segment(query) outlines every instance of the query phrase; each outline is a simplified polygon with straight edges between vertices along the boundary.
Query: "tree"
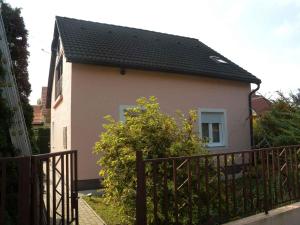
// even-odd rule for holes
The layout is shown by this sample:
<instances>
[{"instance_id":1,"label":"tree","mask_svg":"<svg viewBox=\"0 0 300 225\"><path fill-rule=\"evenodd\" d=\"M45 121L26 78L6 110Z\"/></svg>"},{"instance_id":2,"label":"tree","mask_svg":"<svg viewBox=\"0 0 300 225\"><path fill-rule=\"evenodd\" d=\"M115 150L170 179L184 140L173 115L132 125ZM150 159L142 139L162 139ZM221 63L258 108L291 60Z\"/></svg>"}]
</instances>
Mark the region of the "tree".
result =
<instances>
[{"instance_id":1,"label":"tree","mask_svg":"<svg viewBox=\"0 0 300 225\"><path fill-rule=\"evenodd\" d=\"M28 47L27 36L28 38L28 32L25 27L24 21L21 15L21 9L12 7L7 3L1 1L2 5L2 15L6 32L10 52L13 63L13 69L17 84L23 111L28 132L31 140L33 140L32 126L33 114L33 110L29 103L29 99L28 98L31 92L31 86L29 82L27 69L28 65L28 59L29 53L27 49ZM2 104L5 104L2 98ZM8 129L5 130L8 131Z\"/></svg>"},{"instance_id":2,"label":"tree","mask_svg":"<svg viewBox=\"0 0 300 225\"><path fill-rule=\"evenodd\" d=\"M299 90L298 88L297 93L292 93L291 91L290 96L290 97L292 101L295 105L300 106L300 88Z\"/></svg>"},{"instance_id":3,"label":"tree","mask_svg":"<svg viewBox=\"0 0 300 225\"><path fill-rule=\"evenodd\" d=\"M172 117L160 111L160 107L155 97L150 97L149 99L143 98L138 99L136 107L126 111L125 115L126 121L124 122L115 121L111 116L106 116L108 123L103 126L105 130L100 136L99 140L94 147L94 152L100 155L99 165L101 166L100 174L104 179L103 183L105 187L105 200L110 204L116 205L121 208L123 216L123 221L127 224L133 224L135 219L136 174L135 168L136 154L138 150L142 151L145 158L157 158L175 156L185 156L197 154L206 153L203 143L195 131L195 123L197 116L196 111L190 111L186 117L181 113L178 112L178 118ZM146 168L146 174L152 173L150 168ZM147 187L151 188L151 181L147 183ZM150 220L152 214L148 210Z\"/></svg>"},{"instance_id":4,"label":"tree","mask_svg":"<svg viewBox=\"0 0 300 225\"><path fill-rule=\"evenodd\" d=\"M299 94L295 94L291 93L289 97L287 97L282 93L278 91L279 97L272 102L272 107L270 111L257 118L254 124L254 136L257 147L267 147L288 145L299 144L300 142L300 111L299 104L297 98Z\"/></svg>"}]
</instances>

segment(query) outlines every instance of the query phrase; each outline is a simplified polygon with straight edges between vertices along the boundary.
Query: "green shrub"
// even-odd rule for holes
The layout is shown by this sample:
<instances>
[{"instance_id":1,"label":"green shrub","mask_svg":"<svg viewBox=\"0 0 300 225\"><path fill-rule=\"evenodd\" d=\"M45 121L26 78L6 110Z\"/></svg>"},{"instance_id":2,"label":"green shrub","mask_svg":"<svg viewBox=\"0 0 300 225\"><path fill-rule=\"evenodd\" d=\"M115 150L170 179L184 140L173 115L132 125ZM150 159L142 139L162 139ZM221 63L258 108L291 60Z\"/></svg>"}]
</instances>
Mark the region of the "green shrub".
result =
<instances>
[{"instance_id":1,"label":"green shrub","mask_svg":"<svg viewBox=\"0 0 300 225\"><path fill-rule=\"evenodd\" d=\"M195 124L197 116L196 111L190 111L187 116L179 112L176 118L161 112L160 107L155 97L150 97L149 99L143 98L138 99L136 108L128 109L125 114L126 122L115 121L111 116L106 116L108 123L104 125L105 130L100 136L99 140L94 147L94 152L99 154L100 158L98 162L101 167L100 175L104 178L103 183L105 187L105 198L106 202L119 207L123 216L122 219L125 224L134 224L135 218L136 179L136 151L141 150L145 159L175 156L185 156L197 154L207 153L201 140L195 130ZM153 221L153 214L151 204L152 198L150 195L147 201L149 210L147 211L149 222ZM150 178L146 185L151 189L152 184ZM151 168L146 167L146 174L151 174ZM163 170L158 167L158 171Z\"/></svg>"},{"instance_id":2,"label":"green shrub","mask_svg":"<svg viewBox=\"0 0 300 225\"><path fill-rule=\"evenodd\" d=\"M50 153L50 146L49 148L50 141L50 128L47 128L43 127L41 128L35 128L34 131L34 135L35 139L36 147L38 151L38 154Z\"/></svg>"},{"instance_id":3,"label":"green shrub","mask_svg":"<svg viewBox=\"0 0 300 225\"><path fill-rule=\"evenodd\" d=\"M254 135L255 143L257 147L265 147L280 146L298 144L300 143L300 109L298 104L280 93L280 97L273 101L271 110L265 113L259 117L254 121Z\"/></svg>"}]
</instances>

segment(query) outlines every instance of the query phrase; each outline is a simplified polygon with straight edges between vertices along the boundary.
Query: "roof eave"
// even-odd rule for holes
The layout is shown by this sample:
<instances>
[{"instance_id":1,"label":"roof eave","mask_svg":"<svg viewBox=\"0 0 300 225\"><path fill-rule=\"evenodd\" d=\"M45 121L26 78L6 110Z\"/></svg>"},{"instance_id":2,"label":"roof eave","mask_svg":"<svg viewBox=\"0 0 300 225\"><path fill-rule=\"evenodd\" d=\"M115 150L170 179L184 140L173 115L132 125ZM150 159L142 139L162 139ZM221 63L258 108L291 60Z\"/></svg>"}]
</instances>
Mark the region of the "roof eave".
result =
<instances>
[{"instance_id":1,"label":"roof eave","mask_svg":"<svg viewBox=\"0 0 300 225\"><path fill-rule=\"evenodd\" d=\"M82 64L97 65L104 66L108 66L129 69L136 69L148 71L166 72L169 73L180 73L192 75L200 75L206 77L221 79L226 80L238 81L242 82L260 84L262 81L253 75L248 77L243 77L232 74L222 74L218 73L202 72L196 72L185 70L179 70L171 68L167 69L153 66L137 65L122 63L102 62L90 60L85 60L76 58L72 58L65 55L66 57L67 62Z\"/></svg>"}]
</instances>

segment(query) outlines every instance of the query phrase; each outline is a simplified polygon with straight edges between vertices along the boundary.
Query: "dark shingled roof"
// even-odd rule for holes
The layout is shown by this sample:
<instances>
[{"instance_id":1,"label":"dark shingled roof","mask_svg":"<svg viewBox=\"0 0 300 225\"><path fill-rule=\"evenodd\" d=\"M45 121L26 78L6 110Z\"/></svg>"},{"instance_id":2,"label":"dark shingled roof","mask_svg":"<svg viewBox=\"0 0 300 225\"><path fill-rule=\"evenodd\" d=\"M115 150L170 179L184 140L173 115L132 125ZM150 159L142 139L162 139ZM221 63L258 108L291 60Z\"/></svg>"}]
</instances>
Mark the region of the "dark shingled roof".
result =
<instances>
[{"instance_id":1,"label":"dark shingled roof","mask_svg":"<svg viewBox=\"0 0 300 225\"><path fill-rule=\"evenodd\" d=\"M115 66L123 68L129 68L190 74L213 77L224 79L235 80L252 83L260 83L259 79L196 39L150 31L87 21L80 20L62 17L56 17L57 28L62 40L64 50L67 61L78 63L102 65ZM216 56L224 60L229 63L219 63L209 57Z\"/></svg>"}]
</instances>

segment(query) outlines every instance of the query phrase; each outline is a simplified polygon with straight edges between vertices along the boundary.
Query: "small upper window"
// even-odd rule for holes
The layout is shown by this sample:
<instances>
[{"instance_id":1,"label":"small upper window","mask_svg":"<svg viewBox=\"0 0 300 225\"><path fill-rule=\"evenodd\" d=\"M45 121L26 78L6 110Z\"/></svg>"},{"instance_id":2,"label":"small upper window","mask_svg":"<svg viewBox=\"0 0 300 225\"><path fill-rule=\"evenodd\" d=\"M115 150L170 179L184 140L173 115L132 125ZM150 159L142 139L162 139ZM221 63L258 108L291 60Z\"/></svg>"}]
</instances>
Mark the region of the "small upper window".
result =
<instances>
[{"instance_id":1,"label":"small upper window","mask_svg":"<svg viewBox=\"0 0 300 225\"><path fill-rule=\"evenodd\" d=\"M57 66L56 67L56 76L55 93L55 98L58 98L62 93L62 80L63 66L62 57L61 57L58 62Z\"/></svg>"},{"instance_id":2,"label":"small upper window","mask_svg":"<svg viewBox=\"0 0 300 225\"><path fill-rule=\"evenodd\" d=\"M228 62L223 59L219 58L221 57L215 56L210 56L210 60L211 59L216 62L219 63L227 64Z\"/></svg>"},{"instance_id":3,"label":"small upper window","mask_svg":"<svg viewBox=\"0 0 300 225\"><path fill-rule=\"evenodd\" d=\"M199 123L201 137L207 141L208 148L209 147L214 147L225 146L226 144L225 139L226 141L226 133L225 116L225 112L220 110L221 111L206 110L208 111L200 111L199 116L200 116Z\"/></svg>"},{"instance_id":4,"label":"small upper window","mask_svg":"<svg viewBox=\"0 0 300 225\"><path fill-rule=\"evenodd\" d=\"M60 39L58 37L57 48L57 53L59 56L60 50Z\"/></svg>"}]
</instances>

